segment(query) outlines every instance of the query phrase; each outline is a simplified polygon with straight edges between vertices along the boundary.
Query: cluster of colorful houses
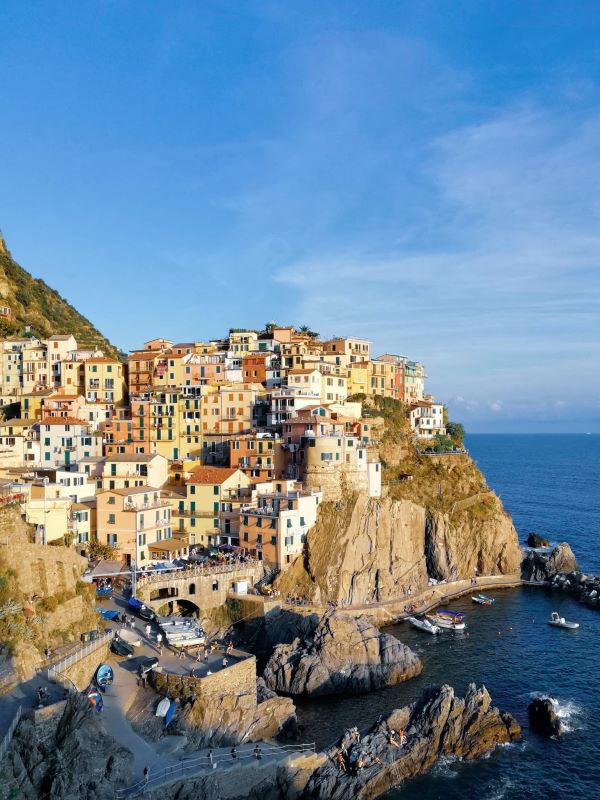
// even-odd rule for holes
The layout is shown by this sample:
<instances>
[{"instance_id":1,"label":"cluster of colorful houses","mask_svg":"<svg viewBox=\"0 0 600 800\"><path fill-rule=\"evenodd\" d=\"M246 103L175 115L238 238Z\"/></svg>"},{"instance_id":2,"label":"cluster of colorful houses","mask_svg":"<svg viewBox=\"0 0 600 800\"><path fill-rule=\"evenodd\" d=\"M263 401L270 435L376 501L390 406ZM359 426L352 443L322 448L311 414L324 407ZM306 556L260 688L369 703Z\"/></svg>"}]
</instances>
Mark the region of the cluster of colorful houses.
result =
<instances>
[{"instance_id":1,"label":"cluster of colorful houses","mask_svg":"<svg viewBox=\"0 0 600 800\"><path fill-rule=\"evenodd\" d=\"M397 354L373 357L369 340L342 336L323 341L312 334L273 324L262 331L231 329L227 338L178 344L162 338L148 341L123 363L98 351L80 349L72 335L54 335L45 340L12 337L0 341L0 400L6 419L0 423L0 499L18 498L27 521L35 526L39 542L67 541L84 553L92 542L112 546L117 557L141 567L157 561L171 561L199 551L226 545L237 548L275 568L285 569L302 551L308 530L315 524L320 502L339 498L343 491L359 489L374 497L381 495L381 468L376 448L383 424L367 401L377 395L404 401L415 437L430 439L444 432L443 406L425 394L425 367Z\"/></svg>"}]
</instances>

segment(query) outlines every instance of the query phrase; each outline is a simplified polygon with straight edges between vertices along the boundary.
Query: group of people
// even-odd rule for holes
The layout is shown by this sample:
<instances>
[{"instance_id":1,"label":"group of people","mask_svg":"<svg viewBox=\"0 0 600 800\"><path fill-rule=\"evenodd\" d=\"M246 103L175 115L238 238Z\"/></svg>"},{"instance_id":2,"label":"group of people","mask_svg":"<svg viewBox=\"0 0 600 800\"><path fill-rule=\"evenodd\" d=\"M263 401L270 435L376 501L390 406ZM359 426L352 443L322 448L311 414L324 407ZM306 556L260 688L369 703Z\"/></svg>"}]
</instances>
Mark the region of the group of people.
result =
<instances>
[{"instance_id":1,"label":"group of people","mask_svg":"<svg viewBox=\"0 0 600 800\"><path fill-rule=\"evenodd\" d=\"M358 747L361 743L361 734L356 726L347 731L342 739L338 749L334 751L333 758L339 771L357 775L364 769L381 764L381 760L377 753L372 751L367 747ZM402 748L407 742L407 737L403 728L398 731L391 729L382 721L377 732L385 734L389 747Z\"/></svg>"}]
</instances>

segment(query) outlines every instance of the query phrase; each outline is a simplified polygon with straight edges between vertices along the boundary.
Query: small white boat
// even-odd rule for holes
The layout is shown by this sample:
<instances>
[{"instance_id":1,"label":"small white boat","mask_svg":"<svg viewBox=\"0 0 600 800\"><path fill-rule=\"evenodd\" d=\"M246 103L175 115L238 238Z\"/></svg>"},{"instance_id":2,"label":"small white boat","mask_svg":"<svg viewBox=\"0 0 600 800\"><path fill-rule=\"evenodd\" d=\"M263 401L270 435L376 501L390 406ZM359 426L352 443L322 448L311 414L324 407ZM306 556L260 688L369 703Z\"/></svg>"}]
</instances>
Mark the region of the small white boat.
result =
<instances>
[{"instance_id":1,"label":"small white boat","mask_svg":"<svg viewBox=\"0 0 600 800\"><path fill-rule=\"evenodd\" d=\"M550 619L547 623L552 626L557 627L568 629L579 629L579 623L571 622L567 621L556 612L552 612Z\"/></svg>"},{"instance_id":2,"label":"small white boat","mask_svg":"<svg viewBox=\"0 0 600 800\"><path fill-rule=\"evenodd\" d=\"M437 612L426 617L431 623L438 626L443 629L458 631L462 631L466 629L466 624L463 620L463 615L459 613L447 612Z\"/></svg>"},{"instance_id":3,"label":"small white boat","mask_svg":"<svg viewBox=\"0 0 600 800\"><path fill-rule=\"evenodd\" d=\"M141 640L140 635L134 631L123 628L119 630L118 635L121 640L134 647L138 647L141 646Z\"/></svg>"},{"instance_id":4,"label":"small white boat","mask_svg":"<svg viewBox=\"0 0 600 800\"><path fill-rule=\"evenodd\" d=\"M171 702L168 697L164 697L158 704L155 713L156 717L164 718L168 712Z\"/></svg>"},{"instance_id":5,"label":"small white boat","mask_svg":"<svg viewBox=\"0 0 600 800\"><path fill-rule=\"evenodd\" d=\"M493 605L495 603L495 599L491 597L481 594L473 595L471 598L474 603L487 606Z\"/></svg>"},{"instance_id":6,"label":"small white boat","mask_svg":"<svg viewBox=\"0 0 600 800\"><path fill-rule=\"evenodd\" d=\"M434 624L425 618L421 619L413 617L408 617L407 621L414 627L430 634L437 634L441 632L441 629L438 625Z\"/></svg>"}]
</instances>

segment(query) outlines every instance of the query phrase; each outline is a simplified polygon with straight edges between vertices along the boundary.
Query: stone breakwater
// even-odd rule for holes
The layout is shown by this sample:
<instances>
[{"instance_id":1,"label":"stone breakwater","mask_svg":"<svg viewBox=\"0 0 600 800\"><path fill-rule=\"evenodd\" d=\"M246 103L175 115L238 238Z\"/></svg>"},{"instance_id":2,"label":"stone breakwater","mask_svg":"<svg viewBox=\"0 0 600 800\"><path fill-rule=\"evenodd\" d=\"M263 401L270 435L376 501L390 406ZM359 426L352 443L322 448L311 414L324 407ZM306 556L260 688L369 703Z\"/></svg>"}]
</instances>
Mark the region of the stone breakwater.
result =
<instances>
[{"instance_id":1,"label":"stone breakwater","mask_svg":"<svg viewBox=\"0 0 600 800\"><path fill-rule=\"evenodd\" d=\"M580 571L575 556L567 543L561 543L549 552L537 552L533 551L527 554L522 565L522 576L524 580L541 582L555 589L563 591L576 599L580 602L595 608L600 608L600 576L589 575Z\"/></svg>"}]
</instances>

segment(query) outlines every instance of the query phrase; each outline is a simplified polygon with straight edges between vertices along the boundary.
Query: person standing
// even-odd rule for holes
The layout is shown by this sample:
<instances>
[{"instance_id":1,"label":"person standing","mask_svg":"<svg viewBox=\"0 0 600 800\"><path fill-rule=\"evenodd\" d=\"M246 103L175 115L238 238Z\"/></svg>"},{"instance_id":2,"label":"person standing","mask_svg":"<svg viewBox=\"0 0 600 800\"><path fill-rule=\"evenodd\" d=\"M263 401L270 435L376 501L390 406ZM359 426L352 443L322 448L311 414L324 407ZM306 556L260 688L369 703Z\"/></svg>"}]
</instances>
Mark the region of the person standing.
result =
<instances>
[{"instance_id":1,"label":"person standing","mask_svg":"<svg viewBox=\"0 0 600 800\"><path fill-rule=\"evenodd\" d=\"M151 626L149 622L147 625L146 623L145 629L146 637L149 639L151 635Z\"/></svg>"},{"instance_id":2,"label":"person standing","mask_svg":"<svg viewBox=\"0 0 600 800\"><path fill-rule=\"evenodd\" d=\"M162 643L163 637L162 633L159 632L156 637L157 645L158 648L162 655Z\"/></svg>"}]
</instances>

